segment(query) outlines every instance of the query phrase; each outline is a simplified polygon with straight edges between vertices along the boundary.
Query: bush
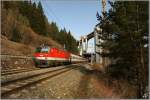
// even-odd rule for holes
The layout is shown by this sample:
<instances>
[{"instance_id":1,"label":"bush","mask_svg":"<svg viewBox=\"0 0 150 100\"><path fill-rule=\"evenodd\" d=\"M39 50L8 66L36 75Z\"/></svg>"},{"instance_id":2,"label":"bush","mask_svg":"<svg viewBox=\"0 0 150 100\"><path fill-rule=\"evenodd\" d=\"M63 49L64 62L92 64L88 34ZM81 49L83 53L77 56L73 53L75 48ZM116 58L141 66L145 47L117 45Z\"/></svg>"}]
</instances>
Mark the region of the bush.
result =
<instances>
[{"instance_id":1,"label":"bush","mask_svg":"<svg viewBox=\"0 0 150 100\"><path fill-rule=\"evenodd\" d=\"M22 40L22 37L20 33L17 28L14 28L13 31L11 39L12 41L19 42Z\"/></svg>"}]
</instances>

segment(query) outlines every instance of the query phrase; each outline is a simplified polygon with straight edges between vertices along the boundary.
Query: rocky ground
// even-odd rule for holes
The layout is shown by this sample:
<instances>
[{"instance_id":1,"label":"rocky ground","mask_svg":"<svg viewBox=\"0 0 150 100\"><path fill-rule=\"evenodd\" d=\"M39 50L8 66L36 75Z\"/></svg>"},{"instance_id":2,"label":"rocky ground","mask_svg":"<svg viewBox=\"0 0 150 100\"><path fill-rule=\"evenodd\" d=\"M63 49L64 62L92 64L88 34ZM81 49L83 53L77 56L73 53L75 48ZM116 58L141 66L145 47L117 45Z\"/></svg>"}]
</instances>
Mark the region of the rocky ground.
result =
<instances>
[{"instance_id":1,"label":"rocky ground","mask_svg":"<svg viewBox=\"0 0 150 100\"><path fill-rule=\"evenodd\" d=\"M7 57L1 57L1 71L6 70L18 69L27 68L34 68L35 66L34 67L34 63L31 57L29 60L28 58L24 59L25 58L20 58L8 56L9 57L5 56Z\"/></svg>"},{"instance_id":2,"label":"rocky ground","mask_svg":"<svg viewBox=\"0 0 150 100\"><path fill-rule=\"evenodd\" d=\"M134 95L136 94L131 94L134 90L130 89L130 93L131 92L127 97L120 92L120 94L114 87L112 82L111 86L110 84L107 84L108 80L103 73L94 70L90 70L81 66L81 67L77 69L73 69L73 70L62 74L53 78L47 80L40 83L38 83L33 86L26 88L8 96L7 99L13 98L14 99L28 99L49 99L53 98L54 99L60 98L65 99L80 99L87 98L85 99L98 98L134 98ZM129 91L124 90L124 92L129 92Z\"/></svg>"}]
</instances>

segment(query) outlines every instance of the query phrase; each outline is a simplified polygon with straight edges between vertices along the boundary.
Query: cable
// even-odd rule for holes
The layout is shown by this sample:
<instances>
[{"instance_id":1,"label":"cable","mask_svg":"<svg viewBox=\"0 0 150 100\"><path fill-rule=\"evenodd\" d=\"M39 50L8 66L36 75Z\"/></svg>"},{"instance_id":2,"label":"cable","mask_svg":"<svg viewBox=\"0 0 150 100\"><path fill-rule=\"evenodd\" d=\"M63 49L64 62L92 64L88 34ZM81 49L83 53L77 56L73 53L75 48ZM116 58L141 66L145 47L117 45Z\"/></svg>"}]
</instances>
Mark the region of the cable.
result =
<instances>
[{"instance_id":1,"label":"cable","mask_svg":"<svg viewBox=\"0 0 150 100\"><path fill-rule=\"evenodd\" d=\"M52 16L48 11L47 7L45 6L44 5L45 11L48 15L49 16L53 19L52 20L56 19L52 17Z\"/></svg>"},{"instance_id":2,"label":"cable","mask_svg":"<svg viewBox=\"0 0 150 100\"><path fill-rule=\"evenodd\" d=\"M47 3L45 3L45 8L46 8L48 14L49 13L48 11L50 10L51 12L54 16L56 20L61 24L61 26L65 27L64 24L63 25L59 18L56 15L53 11L52 8L49 5L47 5ZM49 7L47 8L47 6ZM48 9L50 9L48 10Z\"/></svg>"}]
</instances>

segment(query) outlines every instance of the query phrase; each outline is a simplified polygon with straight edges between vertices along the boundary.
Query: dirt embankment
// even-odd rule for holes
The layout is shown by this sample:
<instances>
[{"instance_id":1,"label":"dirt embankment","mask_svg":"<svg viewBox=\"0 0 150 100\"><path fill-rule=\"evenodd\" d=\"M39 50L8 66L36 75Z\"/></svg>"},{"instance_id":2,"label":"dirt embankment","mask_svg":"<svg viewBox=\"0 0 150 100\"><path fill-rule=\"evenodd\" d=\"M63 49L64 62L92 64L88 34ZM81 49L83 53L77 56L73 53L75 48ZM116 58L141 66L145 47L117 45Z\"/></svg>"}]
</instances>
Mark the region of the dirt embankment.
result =
<instances>
[{"instance_id":1,"label":"dirt embankment","mask_svg":"<svg viewBox=\"0 0 150 100\"><path fill-rule=\"evenodd\" d=\"M62 46L58 43L50 38L51 37L46 37L39 35L32 31L32 29L28 28L27 27L25 34L23 34L22 40L19 42L10 41L8 38L2 35L1 36L1 54L5 54L18 55L25 55L32 56L34 52L36 47L40 46L41 44L45 44L49 45L53 47L62 48Z\"/></svg>"}]
</instances>

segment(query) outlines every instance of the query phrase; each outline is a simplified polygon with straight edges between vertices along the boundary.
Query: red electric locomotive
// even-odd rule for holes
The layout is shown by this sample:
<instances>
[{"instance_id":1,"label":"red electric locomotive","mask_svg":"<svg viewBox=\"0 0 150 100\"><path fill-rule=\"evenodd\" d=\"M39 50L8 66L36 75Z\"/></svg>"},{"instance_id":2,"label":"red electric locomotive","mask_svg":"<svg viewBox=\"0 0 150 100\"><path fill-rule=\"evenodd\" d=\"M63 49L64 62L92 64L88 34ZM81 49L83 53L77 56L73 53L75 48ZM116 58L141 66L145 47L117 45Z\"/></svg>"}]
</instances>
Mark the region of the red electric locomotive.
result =
<instances>
[{"instance_id":1,"label":"red electric locomotive","mask_svg":"<svg viewBox=\"0 0 150 100\"><path fill-rule=\"evenodd\" d=\"M43 47L38 47L36 50L35 55L34 53L34 58L35 66L43 66L41 67L45 66L45 67L63 64L67 64L71 62L71 58L70 53L64 50L62 50L52 47L52 48L48 46L41 46Z\"/></svg>"},{"instance_id":2,"label":"red electric locomotive","mask_svg":"<svg viewBox=\"0 0 150 100\"><path fill-rule=\"evenodd\" d=\"M76 63L87 62L87 59L84 58L78 55L73 54L68 52L64 50L60 50L60 49L48 46L42 46L37 48L35 53L34 56L34 60L35 66L40 67L56 66L58 65L65 64Z\"/></svg>"}]
</instances>

